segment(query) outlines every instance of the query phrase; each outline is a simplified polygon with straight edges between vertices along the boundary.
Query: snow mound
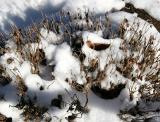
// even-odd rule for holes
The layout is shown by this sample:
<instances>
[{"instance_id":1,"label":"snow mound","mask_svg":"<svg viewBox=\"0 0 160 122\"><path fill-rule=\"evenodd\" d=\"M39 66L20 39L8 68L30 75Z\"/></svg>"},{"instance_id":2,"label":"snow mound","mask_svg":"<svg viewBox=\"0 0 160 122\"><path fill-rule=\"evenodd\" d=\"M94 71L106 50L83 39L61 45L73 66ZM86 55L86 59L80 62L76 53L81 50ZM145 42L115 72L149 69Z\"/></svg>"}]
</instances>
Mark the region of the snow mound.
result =
<instances>
[{"instance_id":1,"label":"snow mound","mask_svg":"<svg viewBox=\"0 0 160 122\"><path fill-rule=\"evenodd\" d=\"M83 38L84 44L82 48L82 52L86 55L86 58L84 62L85 65L89 65L90 61L93 59L98 59L100 63L100 70L104 70L105 66L113 59L114 60L120 60L122 59L124 54L123 53L119 48L120 46L120 44L122 40L118 38L112 39L104 39L96 34L88 32L84 32L82 36ZM105 49L101 51L98 51L90 48L88 44L88 41L91 41L91 43L96 44L96 43L99 44L105 44L109 46Z\"/></svg>"}]
</instances>

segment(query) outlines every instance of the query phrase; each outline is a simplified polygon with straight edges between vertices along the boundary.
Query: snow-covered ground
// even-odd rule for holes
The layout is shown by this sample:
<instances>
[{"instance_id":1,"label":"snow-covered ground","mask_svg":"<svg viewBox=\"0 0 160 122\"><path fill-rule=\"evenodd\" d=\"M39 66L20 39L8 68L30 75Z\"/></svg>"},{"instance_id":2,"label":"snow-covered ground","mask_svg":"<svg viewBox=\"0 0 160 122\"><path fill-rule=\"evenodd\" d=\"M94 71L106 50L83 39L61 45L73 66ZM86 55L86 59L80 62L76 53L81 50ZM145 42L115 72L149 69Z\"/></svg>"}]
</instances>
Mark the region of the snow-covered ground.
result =
<instances>
[{"instance_id":1,"label":"snow-covered ground","mask_svg":"<svg viewBox=\"0 0 160 122\"><path fill-rule=\"evenodd\" d=\"M150 90L151 94L156 92L154 85L152 88L151 79L145 78L151 75L156 75L159 83L160 55L160 34L153 25L138 17L136 13L131 14L126 12L118 11L125 6L125 2L130 2L137 8L143 9L156 19L160 20L160 0L35 0L0 0L0 23L1 31L8 31L9 27L9 24L15 24L19 27L25 27L40 19L43 14L49 15L54 14L58 11L63 9L74 13L78 12L82 12L82 16L86 16L83 13L89 10L94 12L95 15L103 15L97 18L86 20L81 19L69 22L70 25L79 24L80 26L85 25L85 30L74 30L72 39L76 35L77 37L75 41L82 44L79 49L73 47L75 43L63 38L65 35L63 28L60 26L60 33L56 33L55 31L48 30L47 27L41 27L38 33L38 39L24 44L20 41L23 37L19 30L10 39L6 41L5 52L0 58L0 67L1 77L0 82L3 82L3 78L11 82L7 84L0 83L0 115L2 114L8 117L12 117L13 122L22 122L26 119L29 112L38 117L42 114L41 118L36 118L39 121L48 121L45 119L50 119L51 122L119 122L123 121L118 115L120 114L120 110L128 110L137 105L137 102L142 103L141 107L145 110L155 109L158 111L160 108L160 103L159 101L149 105L143 104L140 97L144 95L140 92L141 85L146 85L151 86ZM108 92L120 85L123 87L118 93ZM152 55L147 57L151 60L144 59L148 55L144 52L149 48L151 48L150 53ZM47 112L38 113L40 107L47 108ZM160 122L160 117L151 119L153 120L151 121ZM83 60L80 59L81 54L77 53L79 51L84 55ZM135 120L134 116L132 116L127 121ZM136 45L135 39L136 40L140 41L140 44ZM97 90L96 84L102 90ZM95 21L99 21L96 27L95 23ZM117 12L111 12L114 8ZM108 12L106 16L103 16L105 12ZM127 75L122 74L124 70ZM129 71L125 71L129 66ZM95 26L97 29L91 29ZM31 36L35 37L35 33ZM144 61L146 65L142 65ZM151 43L151 46L146 44ZM153 56L153 63L151 57ZM91 28L87 30L86 28Z\"/></svg>"},{"instance_id":2,"label":"snow-covered ground","mask_svg":"<svg viewBox=\"0 0 160 122\"><path fill-rule=\"evenodd\" d=\"M160 5L160 1L158 0L109 0L35 0L1 0L0 3L0 25L1 31L9 31L10 27L10 24L15 24L20 27L25 27L42 18L42 13L46 14L47 15L51 15L62 9L64 10L77 11L84 11L88 9L91 11L93 11L98 14L103 14L114 9L119 10L125 6L125 2L129 2L134 4L137 8L140 8L145 10L156 19L160 20L160 11L159 7Z\"/></svg>"}]
</instances>

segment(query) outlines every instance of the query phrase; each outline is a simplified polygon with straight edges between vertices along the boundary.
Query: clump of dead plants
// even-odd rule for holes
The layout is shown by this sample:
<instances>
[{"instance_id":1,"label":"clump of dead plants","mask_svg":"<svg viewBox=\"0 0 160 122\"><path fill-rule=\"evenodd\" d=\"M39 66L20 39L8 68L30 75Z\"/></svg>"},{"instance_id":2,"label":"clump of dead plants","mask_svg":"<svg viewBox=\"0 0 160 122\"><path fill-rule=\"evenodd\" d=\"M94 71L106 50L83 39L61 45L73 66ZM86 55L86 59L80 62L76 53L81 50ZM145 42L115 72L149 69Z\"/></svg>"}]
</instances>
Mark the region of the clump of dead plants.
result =
<instances>
[{"instance_id":1,"label":"clump of dead plants","mask_svg":"<svg viewBox=\"0 0 160 122\"><path fill-rule=\"evenodd\" d=\"M39 122L44 119L45 119L45 116L42 116L47 112L48 108L39 106L34 102L36 101L34 101L29 97L25 96L21 96L23 97L20 97L19 103L15 106L11 106L11 107L15 107L23 111L22 114L23 118L24 116L24 121L35 121Z\"/></svg>"},{"instance_id":2,"label":"clump of dead plants","mask_svg":"<svg viewBox=\"0 0 160 122\"><path fill-rule=\"evenodd\" d=\"M25 96L28 89L27 86L26 86L24 81L23 78L21 78L18 74L16 77L16 87L18 91L18 95L21 96Z\"/></svg>"},{"instance_id":3,"label":"clump of dead plants","mask_svg":"<svg viewBox=\"0 0 160 122\"><path fill-rule=\"evenodd\" d=\"M134 85L137 80L141 80L145 79L145 83L140 86L139 91L138 91L141 96L138 101L136 106L135 106L128 110L122 110L120 113L120 118L128 122L129 121L148 121L154 118L154 116L146 116L147 114L150 115L151 113L155 113L155 115L159 112L159 108L158 106L152 110L145 108L148 110L144 110L144 108L140 108L142 104L146 106L150 103L150 105L154 104L154 102L159 102L160 98L160 91L158 90L160 87L160 74L159 70L160 60L160 56L156 56L156 52L157 54L159 49L155 48L154 43L154 41L157 41L155 36L150 35L149 40L144 37L145 33L143 32L147 32L147 28L142 28L142 30L139 30L139 24L138 22L134 22L131 26L131 30L127 30L128 27L129 29L129 24L127 20L126 20L122 23L121 28L121 37L125 40L121 46L120 48L125 51L129 51L130 55L120 62L121 67L117 67L117 71L119 71L123 76L132 80ZM125 35L129 33L129 31L132 31L132 34L128 40L126 40ZM134 91L131 90L131 100L133 100L133 96L132 95ZM138 68L134 71L134 67L136 64ZM132 28L135 24L137 28ZM138 53L137 54L137 55L134 54Z\"/></svg>"},{"instance_id":4,"label":"clump of dead plants","mask_svg":"<svg viewBox=\"0 0 160 122\"><path fill-rule=\"evenodd\" d=\"M7 117L4 115L0 113L0 121L3 122L12 122L12 118L11 117Z\"/></svg>"},{"instance_id":5,"label":"clump of dead plants","mask_svg":"<svg viewBox=\"0 0 160 122\"><path fill-rule=\"evenodd\" d=\"M39 48L40 44L40 38L41 36L40 31L38 27L38 25L33 24L33 26L32 26L27 30L23 31L20 29L19 29L15 26L12 27L12 35L15 42L17 48L16 51L21 57L24 61L30 61L32 67L31 68L31 72L34 74L39 74L39 66L45 59L45 54L43 50Z\"/></svg>"},{"instance_id":6,"label":"clump of dead plants","mask_svg":"<svg viewBox=\"0 0 160 122\"><path fill-rule=\"evenodd\" d=\"M40 48L40 39L42 36L40 32L40 28L45 28L48 32L51 31L58 35L62 35L62 38L60 42L67 42L71 47L73 55L79 59L81 63L81 70L85 75L86 84L78 84L76 80L66 79L67 82L71 84L72 87L78 91L83 92L87 94L90 89L95 92L100 92L102 98L111 99L118 96L122 89L125 88L125 84L120 84L115 87L113 83L111 88L107 91L101 88L100 83L107 77L106 72L107 64L103 71L100 70L99 63L99 59L96 58L89 61L89 66L85 66L83 63L85 56L82 51L83 42L81 33L76 32L88 31L93 32L97 31L97 32L103 28L103 38L109 39L112 38L119 37L124 40L120 48L124 52L126 53L126 57L117 64L116 70L125 77L133 81L133 83L144 78L147 81L139 88L139 92L141 95L140 100L137 105L129 110L122 110L120 117L124 120L128 121L124 115L132 116L132 120L141 119L149 119L142 117L151 111L142 111L139 105L143 103L143 104L147 104L147 101L151 102L155 102L160 100L160 78L159 73L160 67L160 56L155 57L158 50L152 45L157 38L151 35L148 40L143 36L147 30L144 25L145 30L139 30L140 23L134 21L133 25L129 25L127 18L122 22L117 30L112 30L112 26L110 21L106 14L105 21L101 21L100 18L97 18L94 13L93 13L88 10L82 15L81 13L75 14L68 12L62 11L53 16L49 18L46 17L45 16L41 23L35 24L25 30L20 29L15 26L12 27L12 33L11 35L16 45L16 51L21 57L25 61L30 61L31 65L31 72L34 74L39 74L40 71L39 66L46 63L44 50ZM36 105L36 102L27 97L26 96L27 87L26 87L24 82L20 75L16 75L16 85L20 99L18 104L15 107L24 111L22 114L26 121L40 121L44 118L43 114L47 112L47 108ZM71 102L67 111L73 113L65 118L70 122L79 117L89 112L87 105L88 101L88 97L86 97L86 102L83 106L76 94L71 97ZM97 51L101 51L106 49L110 47L110 44L104 44L92 43L89 39L86 44L92 49ZM0 65L0 85L5 85L12 80L11 79L6 73L4 68ZM61 95L56 96L58 97L51 101L51 106L62 107L63 99ZM9 48L0 47L0 55L1 55L10 50ZM6 60L8 64L12 63L14 59L10 58ZM134 91L131 88L131 100L133 99L132 95ZM1 34L0 38L3 42L4 37ZM126 38L126 35L131 32L129 38ZM37 44L37 46L32 46L33 42ZM134 69L135 64L138 67L135 71ZM160 110L158 109L153 111L156 112ZM115 61L113 60L110 62L115 63ZM5 83L2 81L7 81ZM115 96L110 95L114 94ZM149 72L145 71L148 70Z\"/></svg>"},{"instance_id":7,"label":"clump of dead plants","mask_svg":"<svg viewBox=\"0 0 160 122\"><path fill-rule=\"evenodd\" d=\"M67 104L69 104L69 106L67 112L67 113L71 113L66 117L64 118L67 120L69 121L67 122L72 122L77 118L81 118L83 114L87 114L89 111L88 106L87 108L88 102L88 95L87 94L85 95L86 101L83 106L80 100L77 95L77 94L72 95L74 96L70 96L71 100L71 102ZM66 92L70 95L72 94L68 93L70 92L66 90Z\"/></svg>"},{"instance_id":8,"label":"clump of dead plants","mask_svg":"<svg viewBox=\"0 0 160 122\"><path fill-rule=\"evenodd\" d=\"M6 71L6 70L1 64L0 66L0 85L4 86L10 83L12 80Z\"/></svg>"}]
</instances>

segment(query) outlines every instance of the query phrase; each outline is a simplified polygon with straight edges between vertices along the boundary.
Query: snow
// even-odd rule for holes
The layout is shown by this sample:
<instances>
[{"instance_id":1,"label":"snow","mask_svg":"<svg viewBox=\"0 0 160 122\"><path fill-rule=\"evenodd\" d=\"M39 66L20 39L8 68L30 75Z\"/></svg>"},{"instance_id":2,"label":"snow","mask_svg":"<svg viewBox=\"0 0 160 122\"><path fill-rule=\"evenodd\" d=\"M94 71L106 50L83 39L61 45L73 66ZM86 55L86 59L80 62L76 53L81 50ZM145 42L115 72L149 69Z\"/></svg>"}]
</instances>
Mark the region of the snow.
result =
<instances>
[{"instance_id":1,"label":"snow","mask_svg":"<svg viewBox=\"0 0 160 122\"><path fill-rule=\"evenodd\" d=\"M25 27L25 25L30 25L31 23L37 19L41 18L42 16L41 12L45 12L45 14L51 14L53 13L51 12L55 12L58 10L62 10L62 9L66 10L79 11L81 8L83 11L85 10L89 8L89 9L98 13L103 13L107 11L109 11L114 8L119 10L120 9L125 5L123 1L119 0L107 0L107 2L104 0L80 0L35 0L37 1L33 0L1 0L0 2L1 6L0 9L0 13L1 17L0 18L1 25L1 30L5 31L3 30L9 29L9 24L14 24L20 25L21 23L21 26Z\"/></svg>"},{"instance_id":2,"label":"snow","mask_svg":"<svg viewBox=\"0 0 160 122\"><path fill-rule=\"evenodd\" d=\"M125 2L129 2L135 4L136 8L140 8L145 10L156 19L160 20L160 17L158 13L160 12L159 5L160 5L160 1L158 0L154 0L154 2L151 0L140 0L142 1L136 0L106 0L79 0L35 0L37 1L31 0L1 0L0 3L1 4L0 11L0 16L1 14L0 20L1 24L0 25L2 31L9 31L8 29L10 28L10 24L16 24L16 25L25 27L38 19L42 18L42 16L41 12L44 12L44 14L52 14L51 11L56 12L59 10L69 10L74 12L79 11L85 11L88 9L91 11L93 11L98 14L104 13L113 10L111 9L115 9L119 10L125 6ZM46 6L50 5L49 6L49 7Z\"/></svg>"},{"instance_id":3,"label":"snow","mask_svg":"<svg viewBox=\"0 0 160 122\"><path fill-rule=\"evenodd\" d=\"M68 89L70 93L71 92L78 94L73 90L71 88L65 81L66 77L72 80L75 79L79 79L77 82L81 84L85 82L81 80L80 63L74 56L73 56L70 48L68 44L64 43L59 45L54 45L47 39L46 46L45 44L43 45L44 38L42 38L42 43L43 49L47 51L45 51L46 57L50 57L48 55L55 54L54 58L52 57L46 59L50 60L54 60L55 66L56 64L55 69L53 73L55 76L55 80L47 81L41 78L39 75L31 73L31 64L27 61L22 61L23 63L22 64L18 62L13 62L13 67L11 68L17 68L18 71L14 71L18 74L23 78L24 82L28 89L27 94L29 96L32 98L37 97L37 103L38 105L42 105L49 106L51 102L52 99L57 97L57 94L62 94L65 98L66 101L70 101L66 94L65 89ZM121 101L119 101L119 98L107 102L104 100L102 100L96 96L91 92L90 94L89 92L89 103L88 107L94 109L91 109L89 114L88 115L84 115L82 119L77 119L77 121L96 121L98 120L102 122L107 120L108 121L114 120L116 122L116 121L120 121L116 114L114 113L118 113L120 107ZM15 108L10 108L9 105L16 105L16 99L13 103L7 100L14 99L17 93L17 91L15 92L11 85L7 86L6 87L10 87L9 88L8 92L6 92L1 89L1 93L5 93L5 99L9 102L1 102L1 106L2 104L6 108L4 112L3 106L0 110L3 114L7 114L7 117L12 117L13 121L18 121L16 120L22 121L18 118L22 118L23 117L19 116L22 111L20 111ZM48 112L62 118L63 122L65 122L66 121L63 115L67 116L66 112L67 108L67 106L63 111L59 111L55 112L55 107L52 111L52 107ZM11 56L17 56L13 52L11 53L7 53L3 56L1 58L1 64L3 64L6 68L6 60ZM100 119L97 115L101 110L101 115L105 116L107 113L108 117L106 118L104 117ZM41 86L45 88L41 92L40 88ZM101 102L99 107L98 108L97 102ZM9 93L12 89L13 89L13 90L12 94ZM81 100L85 99L83 97L81 98L80 96L80 100ZM13 45L12 43L8 44L9 45ZM97 36L97 39L101 38ZM110 109L110 106L114 106L113 108L111 107ZM9 95L10 94L10 96L6 96ZM103 107L101 105L102 103ZM97 105L97 107L93 107L96 106Z\"/></svg>"},{"instance_id":4,"label":"snow","mask_svg":"<svg viewBox=\"0 0 160 122\"><path fill-rule=\"evenodd\" d=\"M14 117L12 119L14 120L12 121L21 122L20 118L22 117L20 115L21 113L22 112L13 107L8 107L10 106L14 105L13 106L15 105L11 102L2 101L4 102L0 102L1 106L0 110L2 114L3 113L5 115L7 115L7 117Z\"/></svg>"},{"instance_id":5,"label":"snow","mask_svg":"<svg viewBox=\"0 0 160 122\"><path fill-rule=\"evenodd\" d=\"M84 43L83 47L82 48L83 53L86 55L86 58L84 62L85 65L89 65L90 61L90 60L94 59L98 59L100 63L100 70L104 70L104 69L107 63L108 65L109 63L112 59L112 58L118 60L123 59L123 53L119 48L120 44L122 40L118 38L112 39L104 39L96 34L87 32L84 32L82 35ZM97 51L92 49L87 45L87 41L91 41L92 43L109 44L110 44L110 47L106 49L101 51Z\"/></svg>"},{"instance_id":6,"label":"snow","mask_svg":"<svg viewBox=\"0 0 160 122\"><path fill-rule=\"evenodd\" d=\"M77 9L83 10L84 9L94 10L95 12L99 13L103 13L109 11L114 8L114 9L118 9L118 10L122 8L125 5L123 1L119 0L107 0L109 1L103 0L98 0L100 1L94 0L77 0L79 1L75 0L69 0L66 2L66 6L63 8L69 8L69 10L77 11Z\"/></svg>"},{"instance_id":7,"label":"snow","mask_svg":"<svg viewBox=\"0 0 160 122\"><path fill-rule=\"evenodd\" d=\"M93 121L98 122L96 121L103 122L107 121L110 122L120 122L122 121L118 118L117 117L116 113L117 114L118 114L121 104L122 104L119 98L118 98L111 100L105 101L107 100L102 100L98 97L96 96L92 93L88 96L90 96L89 99L89 103L88 107L91 108L92 108L89 114L89 117L86 117L84 121L88 122ZM95 106L97 107L94 107ZM102 116L104 117L101 117Z\"/></svg>"},{"instance_id":8,"label":"snow","mask_svg":"<svg viewBox=\"0 0 160 122\"><path fill-rule=\"evenodd\" d=\"M159 5L160 5L160 1L158 0L154 0L154 2L151 0L140 0L142 1L136 0L106 0L79 0L35 0L37 1L31 0L1 0L0 3L1 4L0 11L0 16L1 14L0 20L1 24L0 25L2 31L9 31L8 29L10 28L10 24L16 24L16 25L25 27L25 26L29 25L34 21L41 18L42 16L41 12L43 12L48 15L48 14L52 14L51 11L55 12L58 10L68 10L76 12L77 11L85 11L88 9L97 13L98 14L104 13L113 10L111 9L115 9L119 10L125 6L125 2L129 2L134 4L136 8L140 8L145 10L156 19L160 20L160 17L158 13L160 12ZM49 5L49 7L46 6Z\"/></svg>"},{"instance_id":9,"label":"snow","mask_svg":"<svg viewBox=\"0 0 160 122\"><path fill-rule=\"evenodd\" d=\"M82 117L74 119L77 122L122 122L118 116L120 110L129 109L136 105L140 99L141 95L139 91L140 86L144 84L150 85L150 81L145 81L146 74L152 70L150 67L146 67L146 69L143 73L142 79L138 79L134 82L129 78L124 77L121 73L116 70L117 65L121 65L120 61L127 57L131 54L130 50L125 51L120 49L121 44L126 40L130 39L134 32L133 27L139 31L142 30L144 38L141 42L149 41L151 35L155 37L153 45L157 51L156 57L158 57L160 53L159 46L160 48L160 34L155 27L151 24L138 17L137 18L137 13L130 14L125 12L120 11L112 13L110 12L107 16L111 22L116 23L117 26L123 22L124 18L128 20L127 32L124 33L124 39L117 37L107 39L103 37L103 28L98 31L86 31L78 32L82 37L83 45L81 49L86 57L84 61L80 61L73 53L72 47L67 43L62 41L63 35L61 34L57 34L44 28L40 29L41 36L39 44L34 42L29 44L25 44L24 49L29 50L32 54L36 51L30 49L43 49L45 54L46 64L44 65L39 64L40 74L33 74L31 70L33 66L29 59L23 59L17 51L12 36L6 43L6 47L10 47L10 50L0 57L0 64L6 69L7 75L11 78L12 82L4 86L0 86L0 112L8 117L12 117L13 122L20 122L24 119L21 114L23 110L19 110L15 107L10 107L17 105L19 99L17 87L17 76L21 77L23 82L27 88L26 95L32 99L36 99L34 104L47 107L49 115L53 117L52 120L54 122L58 121L67 122L66 117L79 112L76 110L68 110L73 100L73 96L76 95L78 99L83 107L86 101L85 94L87 91L88 99L88 103L87 107L90 112L82 114ZM49 5L53 7L61 6L59 9L69 10L73 12L90 10L96 12L96 14L101 14L114 9L118 10L125 6L125 2L132 2L137 8L141 8L147 11L151 15L159 20L160 20L159 11L160 1L156 0L154 2L150 0L123 0L81 0L36 0L38 1L30 0L0 0L1 7L0 10L0 25L2 30L5 31L6 27L6 23L16 23L12 17L12 16L17 17L25 22L28 18L27 11L29 9L34 9L31 11L38 11L42 10ZM108 91L112 86L110 85L127 84L121 92L119 96L113 99L107 100L95 95L90 89L80 92L72 86L75 81L79 85L83 85L87 84L89 87L86 77L91 76L96 77L99 71L104 71L105 78L100 81L100 87ZM59 95L62 95L65 104L62 110L55 106L51 106L51 101ZM98 64L98 69L93 72L86 72L81 68L84 66L89 67L94 59ZM141 72L137 63L133 62L133 70L129 73L134 77L139 76ZM88 46L88 41L92 44L98 44L109 45L108 48L101 50L97 50ZM146 106L146 104L140 106L147 109L156 108L159 104L159 102ZM159 69L159 65L152 65L157 68L151 72L152 73ZM10 64L7 60L10 58L14 59ZM137 57L138 53L135 51L133 57ZM143 58L142 54L139 58L139 63ZM105 22L103 15L101 20ZM1 100L1 96L5 98ZM132 95L132 100L129 96ZM95 81L91 81L91 83Z\"/></svg>"},{"instance_id":10,"label":"snow","mask_svg":"<svg viewBox=\"0 0 160 122\"><path fill-rule=\"evenodd\" d=\"M160 11L159 7L160 5L160 1L158 0L153 0L155 1L151 0L125 0L125 2L127 2L131 3L137 8L143 9L147 12L152 16L158 20L160 20L160 14L159 16Z\"/></svg>"},{"instance_id":11,"label":"snow","mask_svg":"<svg viewBox=\"0 0 160 122\"><path fill-rule=\"evenodd\" d=\"M42 36L42 39L41 40L42 40L42 43L44 47L44 44L46 40L46 43L48 43L48 44L56 44L60 42L60 39L61 39L60 35L56 35L54 32L50 31L48 32L48 30L43 28L41 29L40 33L41 33ZM44 41L43 40L44 40ZM44 42L44 43L43 42Z\"/></svg>"},{"instance_id":12,"label":"snow","mask_svg":"<svg viewBox=\"0 0 160 122\"><path fill-rule=\"evenodd\" d=\"M81 73L80 75L80 63L73 55L72 57L72 53L70 47L65 43L61 45L60 45L57 50L56 53L55 57L55 61L56 65L54 75L64 81L67 77L70 80L72 80L81 79L77 77L80 77ZM79 82L81 84L84 82L82 81L78 81L80 80L76 81Z\"/></svg>"},{"instance_id":13,"label":"snow","mask_svg":"<svg viewBox=\"0 0 160 122\"><path fill-rule=\"evenodd\" d=\"M135 28L138 28L137 32L138 31L142 30L142 35L143 33L144 37L146 37L147 41L147 43L149 39L152 34L155 38L155 40L153 42L156 49L158 49L160 45L159 41L160 35L156 28L151 24L144 20L138 17L137 18L137 14L131 14L126 12L120 11L122 12L114 12L113 14L109 14L108 16L112 22L113 21L120 23L124 20L125 17L129 22L129 26L130 25L128 29L127 27L128 31L126 35L125 36L125 37L127 40L130 36L131 34L132 36L133 32L131 29L134 25ZM145 40L145 38L143 39ZM138 23L140 24L137 24Z\"/></svg>"},{"instance_id":14,"label":"snow","mask_svg":"<svg viewBox=\"0 0 160 122\"><path fill-rule=\"evenodd\" d=\"M13 84L11 84L4 87L0 87L0 97L1 95L4 96L4 100L0 100L0 113L2 113L8 117L13 117L13 120L19 122L20 122L20 117L21 119L20 113L21 115L21 110L18 110L15 108L11 106L15 106L18 99L18 97L16 91L17 91L15 87L13 87Z\"/></svg>"}]
</instances>

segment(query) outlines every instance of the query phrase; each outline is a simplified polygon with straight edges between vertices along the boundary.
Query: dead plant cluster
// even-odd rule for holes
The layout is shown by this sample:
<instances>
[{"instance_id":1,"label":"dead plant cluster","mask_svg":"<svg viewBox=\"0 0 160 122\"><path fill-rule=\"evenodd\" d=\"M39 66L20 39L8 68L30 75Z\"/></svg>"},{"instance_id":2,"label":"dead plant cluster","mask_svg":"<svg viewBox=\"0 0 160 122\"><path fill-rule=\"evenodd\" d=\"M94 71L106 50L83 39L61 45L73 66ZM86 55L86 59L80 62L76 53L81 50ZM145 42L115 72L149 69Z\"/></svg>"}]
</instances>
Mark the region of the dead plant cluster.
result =
<instances>
[{"instance_id":1,"label":"dead plant cluster","mask_svg":"<svg viewBox=\"0 0 160 122\"><path fill-rule=\"evenodd\" d=\"M71 47L74 56L80 60L81 64L81 70L85 75L86 83L82 85L77 83L76 80L66 79L67 82L71 83L71 86L78 91L87 93L88 90L96 88L97 93L97 89L104 94L112 94L115 87L119 91L115 91L116 97L125 86L120 84L120 87L112 85L113 86L111 90L112 92L107 92L107 93L99 88L101 81L107 77L105 72L109 64L105 66L103 71L100 70L100 64L99 59L92 59L89 66L85 66L83 63L85 56L82 52L83 41L81 33L77 33L77 32L86 30L91 32L96 31L103 29L103 37L107 39L118 37L124 40L121 45L120 49L126 52L126 57L117 64L116 70L120 72L123 76L135 82L139 79L140 80L145 79L146 83L140 87L139 91L141 95L141 102L148 101L160 101L160 83L159 79L160 61L160 56L155 56L160 49L155 48L154 43L156 37L152 36L148 39L144 36L148 29L145 24L141 31L139 28L140 27L139 22L135 22L130 26L127 19L124 20L116 31L112 29L112 25L110 21L106 15L105 21L101 21L101 19L96 17L95 14L87 10L84 14L74 14L67 12L62 11L49 18L48 17L44 17L43 21L37 24L34 24L30 27L24 30L20 29L15 26L12 27L12 37L16 45L16 51L21 57L25 61L30 61L32 66L31 71L34 74L40 74L39 66L42 64L46 64L45 55L44 51L39 46L41 42L40 39L42 36L40 33L40 28L43 27L49 31L52 31L58 35L62 35L62 39L61 42L67 42ZM25 99L26 95L27 88L22 78L18 75L16 75L16 79L17 89L21 98L19 102L16 107L23 110L22 114L25 118L25 121L30 120L39 120L43 119L43 115L48 109L43 107L38 106L30 99ZM78 111L80 112L67 117L68 121L73 120L84 113L88 113L87 105L88 101L87 100L86 105L82 106L77 96L74 96L70 105L68 111ZM94 44L88 40L87 45L92 49L97 51L101 51L106 49L110 47L110 45L100 44L96 43ZM9 76L2 76L5 71L3 67L0 67L0 84L3 85L4 77L6 81L10 81ZM56 103L62 101L62 98L59 96L58 98L52 101L52 105L57 105L55 106L61 107L60 103ZM5 49L0 47L0 55L10 49ZM10 58L7 61L9 65L14 59ZM138 67L136 71L134 71L134 65L137 65ZM33 47L32 42L37 43L37 46ZM128 33L132 32L128 38L125 37ZM124 113L130 113L128 110ZM140 112L138 108L136 112ZM113 59L111 63L115 62ZM153 90L153 92L149 91ZM113 96L109 96L110 98Z\"/></svg>"},{"instance_id":2,"label":"dead plant cluster","mask_svg":"<svg viewBox=\"0 0 160 122\"><path fill-rule=\"evenodd\" d=\"M86 100L83 106L81 102L82 101L78 98L77 94L74 94L72 97L70 93L68 93L70 92L66 90L67 93L69 94L71 102L67 104L69 105L67 112L70 113L67 117L65 117L68 122L72 122L77 118L82 118L83 113L84 114L87 114L89 111L88 106L87 108L88 100L88 96L86 93L85 98Z\"/></svg>"},{"instance_id":3,"label":"dead plant cluster","mask_svg":"<svg viewBox=\"0 0 160 122\"><path fill-rule=\"evenodd\" d=\"M3 122L12 122L12 118L8 117L7 117L4 115L0 113L0 121Z\"/></svg>"},{"instance_id":4,"label":"dead plant cluster","mask_svg":"<svg viewBox=\"0 0 160 122\"><path fill-rule=\"evenodd\" d=\"M28 29L29 30L23 32L22 30L17 28L18 27L13 27L13 37L17 47L17 53L21 55L21 57L25 62L26 60L30 61L32 67L31 68L31 72L34 74L38 74L39 72L39 64L45 59L45 55L43 50L39 48L40 42L40 33L38 27L35 25L34 25ZM36 45L38 46L33 46L32 44L33 42L38 44Z\"/></svg>"},{"instance_id":5,"label":"dead plant cluster","mask_svg":"<svg viewBox=\"0 0 160 122\"><path fill-rule=\"evenodd\" d=\"M153 111L151 110L147 110L149 111L142 112L139 105L141 103L146 104L150 101L154 102L158 102L160 99L160 90L159 92L160 84L160 71L159 73L160 67L160 55L156 56L157 55L159 50L154 44L158 40L152 35L147 39L145 36L145 34L148 30L150 28L145 25L141 30L139 26L140 22L134 22L129 28L129 24L127 20L124 20L124 21L121 26L121 36L124 40L124 41L120 48L125 51L129 51L129 55L123 60L120 63L121 67L117 67L117 71L118 71L125 77L131 79L134 83L138 80L145 80L145 83L140 86L139 91L140 95L141 95L140 99L139 104L138 104L133 108L131 110L135 109L134 110L135 113L133 115L130 110L126 111L121 112L121 116L123 120L129 121L131 120L126 120L126 118L132 118L133 121L136 120L138 121L139 119L144 121L148 119L150 119L153 117L147 118L146 119L143 113L147 114ZM129 35L129 39L126 39L125 36L130 33L131 32L133 33ZM134 72L134 66L137 65L138 67ZM128 117L126 116L131 116L132 115L132 117Z\"/></svg>"},{"instance_id":6,"label":"dead plant cluster","mask_svg":"<svg viewBox=\"0 0 160 122\"><path fill-rule=\"evenodd\" d=\"M24 116L24 120L25 122L32 121L41 122L41 120L45 120L45 116L44 115L47 111L48 109L45 107L38 106L36 103L36 101L33 101L30 97L26 96L25 97L23 96L21 97L20 98L19 103L15 106L10 106L13 107L19 108L18 109L23 111L22 114L23 118Z\"/></svg>"},{"instance_id":7,"label":"dead plant cluster","mask_svg":"<svg viewBox=\"0 0 160 122\"><path fill-rule=\"evenodd\" d=\"M10 83L12 80L6 71L6 70L1 64L0 66L0 85L4 86Z\"/></svg>"}]
</instances>

